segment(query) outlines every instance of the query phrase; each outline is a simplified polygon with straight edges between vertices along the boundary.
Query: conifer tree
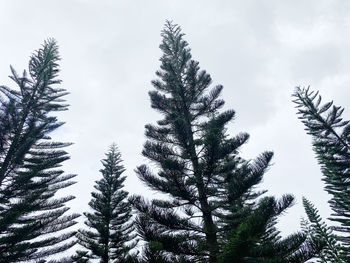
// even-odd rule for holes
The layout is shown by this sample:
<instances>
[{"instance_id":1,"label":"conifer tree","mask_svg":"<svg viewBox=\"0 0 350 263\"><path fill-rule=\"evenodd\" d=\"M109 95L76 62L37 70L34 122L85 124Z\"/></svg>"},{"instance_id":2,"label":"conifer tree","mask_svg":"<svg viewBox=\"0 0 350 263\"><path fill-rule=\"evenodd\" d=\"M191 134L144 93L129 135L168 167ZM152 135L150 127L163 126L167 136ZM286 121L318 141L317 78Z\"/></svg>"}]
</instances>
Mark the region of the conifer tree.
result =
<instances>
[{"instance_id":1,"label":"conifer tree","mask_svg":"<svg viewBox=\"0 0 350 263\"><path fill-rule=\"evenodd\" d=\"M220 84L210 89L211 79L210 75L199 69L198 62L191 59L190 51L179 26L167 22L162 33L163 40L160 47L163 52L161 59L161 70L156 72L158 79L151 82L156 90L149 92L152 107L162 114L164 118L155 125L150 124L146 125L146 141L142 154L158 166L155 171L146 165L139 166L136 171L140 179L153 190L166 194L166 198L148 201L140 196L134 196L131 200L138 211L137 226L140 235L147 244L143 256L143 262L207 262L211 263L222 262L303 262L312 257L316 247L302 234L294 234L282 240L275 226L277 217L293 204L293 197L289 194L278 200L273 197L258 198L266 191L256 191L255 186L260 183L273 155L271 152L265 152L253 161L244 160L238 155L240 146L247 142L249 136L245 132L233 137L228 136L226 125L231 122L235 114L234 110L219 111L225 103L219 97L223 88Z\"/></svg>"},{"instance_id":2,"label":"conifer tree","mask_svg":"<svg viewBox=\"0 0 350 263\"><path fill-rule=\"evenodd\" d=\"M76 175L66 175L61 169L62 162L70 158L63 149L70 143L55 142L50 137L50 133L60 127L63 123L58 121L54 114L55 112L66 110L67 106L62 98L68 93L63 89L57 86L62 82L57 78L59 70L59 57L57 44L52 38L44 42L42 47L33 53L29 62L29 71L20 75L11 67L12 74L10 77L17 87L13 89L5 86L1 86L0 105L0 262L26 262L30 261L45 262L44 258L66 250L76 243L71 239L76 233L67 229L74 224L78 214L68 214L66 204L74 196L55 197L57 191L74 183L71 179Z\"/></svg>"},{"instance_id":3,"label":"conifer tree","mask_svg":"<svg viewBox=\"0 0 350 263\"><path fill-rule=\"evenodd\" d=\"M313 148L321 168L325 185L325 190L332 196L329 203L334 213L331 216L330 220L340 223L334 227L345 248L348 256L348 260L350 260L350 124L348 120L343 120L342 115L344 108L333 105L333 101L321 104L322 99L318 92L311 91L309 88L301 88L297 87L293 95L295 99L294 101L297 105L299 117L306 127L307 133L311 135L313 140Z\"/></svg>"},{"instance_id":4,"label":"conifer tree","mask_svg":"<svg viewBox=\"0 0 350 263\"><path fill-rule=\"evenodd\" d=\"M303 223L305 231L310 235L312 239L315 239L324 244L323 248L318 254L319 262L324 263L330 263L328 262L337 263L344 263L346 262L344 258L345 256L342 252L343 250L338 241L338 236L334 235L332 229L324 222L319 214L317 209L310 201L303 197L303 205L308 218L308 220L304 220Z\"/></svg>"},{"instance_id":5,"label":"conifer tree","mask_svg":"<svg viewBox=\"0 0 350 263\"><path fill-rule=\"evenodd\" d=\"M119 263L126 262L131 259L130 251L136 244L131 212L132 208L131 204L127 200L128 192L123 189L125 178L122 174L125 170L122 164L121 155L116 146L112 145L104 160L102 160L103 167L100 171L103 178L96 182L95 188L97 191L92 193L92 198L89 204L93 212L84 213L86 219L85 224L90 228L87 230L80 229L77 236L80 244L88 250L90 257L100 259L100 263Z\"/></svg>"}]
</instances>

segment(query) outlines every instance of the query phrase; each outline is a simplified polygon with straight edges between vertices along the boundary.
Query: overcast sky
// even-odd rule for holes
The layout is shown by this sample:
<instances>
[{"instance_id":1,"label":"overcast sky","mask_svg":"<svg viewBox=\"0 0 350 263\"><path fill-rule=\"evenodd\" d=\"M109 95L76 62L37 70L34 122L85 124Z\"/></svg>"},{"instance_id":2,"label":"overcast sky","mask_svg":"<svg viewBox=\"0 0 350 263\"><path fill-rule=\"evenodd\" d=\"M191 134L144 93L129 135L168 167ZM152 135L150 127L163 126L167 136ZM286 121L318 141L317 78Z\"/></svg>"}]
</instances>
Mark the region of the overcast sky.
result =
<instances>
[{"instance_id":1,"label":"overcast sky","mask_svg":"<svg viewBox=\"0 0 350 263\"><path fill-rule=\"evenodd\" d=\"M345 107L345 118L350 119L349 107L350 81L350 1L321 0L313 1L219 1L159 0L155 1L87 0L62 0L58 1L38 0L0 0L0 84L12 85L8 78L10 63L20 72L26 67L29 55L49 37L55 38L60 46L62 87L71 93L67 98L71 109L60 115L60 120L67 122L55 135L56 139L75 143L68 150L72 158L65 163L65 171L77 174L78 183L69 189L77 198L69 204L75 212L86 211L94 181L100 179L101 160L112 142L117 143L122 154L127 176L126 188L129 192L152 196L137 178L133 170L146 161L141 155L142 146L145 141L144 125L162 118L150 108L148 91L152 89L150 81L155 78L154 72L158 69L161 53L158 47L161 41L160 32L166 19L173 21L181 26L192 50L193 57L212 76L213 84L224 84L223 98L226 102L226 109L234 109L237 113L235 122L230 124L229 131L232 136L243 130L251 135L249 142L242 149L243 157L253 158L265 150L273 150L275 154L273 165L265 176L263 186L272 195L280 196L284 193L295 194L297 203L280 221L280 226L284 233L290 233L299 229L300 219L304 214L301 203L301 196L306 196L317 206L324 218L329 216L328 197L323 190L320 171L311 148L311 141L297 117L291 98L295 86L309 86L320 91L325 101L330 100Z\"/></svg>"}]
</instances>

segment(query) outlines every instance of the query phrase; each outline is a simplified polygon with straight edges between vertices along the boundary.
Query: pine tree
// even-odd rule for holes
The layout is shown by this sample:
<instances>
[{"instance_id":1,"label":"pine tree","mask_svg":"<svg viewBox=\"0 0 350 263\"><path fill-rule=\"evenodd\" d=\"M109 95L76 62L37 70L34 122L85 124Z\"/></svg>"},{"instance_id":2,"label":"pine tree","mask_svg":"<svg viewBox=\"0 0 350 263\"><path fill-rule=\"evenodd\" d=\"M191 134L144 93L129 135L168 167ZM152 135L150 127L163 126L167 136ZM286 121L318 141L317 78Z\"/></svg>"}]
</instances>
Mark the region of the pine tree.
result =
<instances>
[{"instance_id":1,"label":"pine tree","mask_svg":"<svg viewBox=\"0 0 350 263\"><path fill-rule=\"evenodd\" d=\"M18 88L14 89L1 85L0 110L0 262L21 262L33 260L44 262L44 258L66 250L76 243L71 238L75 235L75 231L63 231L76 223L74 219L79 216L75 214L66 215L68 208L64 205L75 197L71 196L55 198L56 192L75 183L71 179L76 175L65 175L60 167L63 161L69 159L68 154L63 150L69 143L54 142L48 134L60 127L63 123L58 121L53 112L66 110L67 106L64 102L63 98L67 93L64 89L56 87L62 82L57 78L59 70L58 62L59 58L57 43L51 38L38 50L32 54L29 63L29 72L24 71L22 77L11 67L12 74L10 77L15 83Z\"/></svg>"},{"instance_id":2,"label":"pine tree","mask_svg":"<svg viewBox=\"0 0 350 263\"><path fill-rule=\"evenodd\" d=\"M321 105L321 96L316 92L312 91L308 88L302 88L297 87L293 95L295 99L294 101L297 105L299 117L306 127L307 133L311 135L313 139L313 148L315 152L323 174L323 180L325 183L325 190L332 196L329 203L334 213L331 216L330 220L340 223L334 227L347 252L350 261L350 122L342 120L342 115L344 108L338 106L334 106L332 101Z\"/></svg>"},{"instance_id":3,"label":"pine tree","mask_svg":"<svg viewBox=\"0 0 350 263\"><path fill-rule=\"evenodd\" d=\"M165 117L154 125L150 124L146 125L146 140L142 154L157 165L156 172L146 165L139 166L136 171L140 179L151 189L166 195L165 199L146 200L140 196L133 196L132 201L139 214L137 220L138 230L146 245L143 257L143 262L207 262L211 263L222 262L265 262L304 262L312 256L316 247L302 234L294 234L283 240L274 226L277 217L293 204L293 196L287 195L280 200L270 197L258 198L266 191L256 191L255 186L260 183L273 155L271 152L265 152L256 159L251 161L244 160L238 155L240 146L247 142L249 136L245 132L231 138L227 133L226 126L234 118L235 112L231 110L219 112L225 102L219 97L223 88L220 84L208 91L212 81L210 75L199 69L198 62L191 59L190 51L179 26L167 22L162 33L163 40L160 47L163 52L161 59L161 70L156 73L159 78L152 83L156 90L149 92L152 107Z\"/></svg>"},{"instance_id":4,"label":"pine tree","mask_svg":"<svg viewBox=\"0 0 350 263\"><path fill-rule=\"evenodd\" d=\"M88 249L90 257L100 259L100 263L121 263L130 260L130 251L136 244L131 212L132 208L131 204L127 200L128 192L123 189L125 178L122 174L125 170L122 164L121 155L116 146L112 145L106 155L106 159L102 160L103 167L100 171L103 178L96 182L95 188L98 192L92 192L92 198L89 204L93 212L84 213L86 219L85 223L89 228L89 230L79 230L77 236L80 244Z\"/></svg>"},{"instance_id":5,"label":"pine tree","mask_svg":"<svg viewBox=\"0 0 350 263\"><path fill-rule=\"evenodd\" d=\"M330 262L335 263L345 263L344 255L342 253L342 248L339 243L337 239L338 239L336 235L334 235L332 229L324 222L319 214L317 209L310 201L303 197L303 205L308 218L308 220L302 221L306 232L310 235L312 239L316 240L315 239L324 244L324 248L318 253L319 261L321 263L326 263Z\"/></svg>"}]
</instances>

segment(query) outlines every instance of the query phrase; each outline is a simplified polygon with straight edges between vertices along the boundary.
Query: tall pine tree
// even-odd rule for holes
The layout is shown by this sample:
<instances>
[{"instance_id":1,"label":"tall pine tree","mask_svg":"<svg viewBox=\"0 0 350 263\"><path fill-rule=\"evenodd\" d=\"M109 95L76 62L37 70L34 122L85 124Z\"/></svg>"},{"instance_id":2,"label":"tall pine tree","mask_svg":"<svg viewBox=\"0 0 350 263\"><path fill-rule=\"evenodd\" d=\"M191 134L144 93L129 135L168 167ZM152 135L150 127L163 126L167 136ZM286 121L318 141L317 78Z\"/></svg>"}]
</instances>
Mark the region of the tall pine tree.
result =
<instances>
[{"instance_id":1,"label":"tall pine tree","mask_svg":"<svg viewBox=\"0 0 350 263\"><path fill-rule=\"evenodd\" d=\"M231 110L219 112L225 102L219 97L223 88L220 84L210 89L211 79L210 75L199 69L198 62L191 59L190 50L181 30L177 25L167 22L162 33L163 40L160 47L163 52L161 59L161 70L156 73L159 78L152 83L156 90L149 92L152 107L162 114L164 118L155 125L150 124L146 125L146 140L142 154L158 166L155 172L147 165L140 165L136 171L140 179L153 190L166 194L165 198L148 201L140 196L133 196L132 201L139 214L137 221L138 230L146 245L143 255L143 262L207 262L211 263L224 262L303 262L312 257L316 247L302 234L294 234L282 240L275 226L276 220L293 202L293 197L286 194L280 201L272 197L258 198L266 191L256 191L255 186L260 183L273 155L271 152L265 152L256 159L251 161L244 160L238 155L240 146L247 142L249 136L245 132L231 138L227 133L226 126L234 118L235 112Z\"/></svg>"},{"instance_id":2,"label":"tall pine tree","mask_svg":"<svg viewBox=\"0 0 350 263\"><path fill-rule=\"evenodd\" d=\"M75 243L71 238L75 235L74 231L63 231L76 223L77 214L68 214L66 204L74 196L55 197L57 191L74 183L71 179L76 175L65 175L60 167L63 161L69 159L68 154L63 150L69 143L54 142L48 135L63 124L54 116L54 112L66 110L67 106L62 98L68 93L58 86L61 82L57 77L59 70L58 62L59 58L57 43L51 38L38 50L31 57L29 63L29 72L24 71L20 77L11 66L12 75L10 77L17 87L14 89L1 85L0 110L0 262L26 262L32 260L38 261L55 254L67 250Z\"/></svg>"},{"instance_id":3,"label":"tall pine tree","mask_svg":"<svg viewBox=\"0 0 350 263\"><path fill-rule=\"evenodd\" d=\"M344 108L333 105L333 101L321 104L322 99L318 92L311 91L309 88L301 88L297 87L293 95L295 99L294 101L297 105L299 117L306 127L307 133L311 135L313 140L313 148L315 152L323 174L323 180L325 183L325 190L332 196L329 202L334 213L331 216L330 220L340 223L334 228L338 234L338 238L342 241L350 261L350 122L342 119L342 115Z\"/></svg>"},{"instance_id":4,"label":"tall pine tree","mask_svg":"<svg viewBox=\"0 0 350 263\"><path fill-rule=\"evenodd\" d=\"M89 257L100 259L100 263L121 263L126 262L131 259L130 250L135 247L136 243L133 224L131 220L131 204L127 201L128 192L123 189L125 178L122 174L125 170L122 164L121 155L116 146L112 145L104 160L102 160L103 167L100 171L103 178L96 182L95 188L97 191L92 193L92 198L89 205L93 211L84 213L86 219L85 224L90 228L87 230L80 229L77 236L80 244L89 250Z\"/></svg>"}]
</instances>

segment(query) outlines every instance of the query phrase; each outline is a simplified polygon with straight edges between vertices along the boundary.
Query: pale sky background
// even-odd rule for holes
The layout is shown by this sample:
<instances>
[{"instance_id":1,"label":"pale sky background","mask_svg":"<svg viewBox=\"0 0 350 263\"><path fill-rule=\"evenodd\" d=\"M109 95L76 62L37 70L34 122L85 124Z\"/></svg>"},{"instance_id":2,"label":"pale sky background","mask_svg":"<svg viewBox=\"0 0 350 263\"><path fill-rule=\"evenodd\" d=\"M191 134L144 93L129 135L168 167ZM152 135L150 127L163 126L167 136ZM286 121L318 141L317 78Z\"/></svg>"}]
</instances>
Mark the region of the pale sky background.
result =
<instances>
[{"instance_id":1,"label":"pale sky background","mask_svg":"<svg viewBox=\"0 0 350 263\"><path fill-rule=\"evenodd\" d=\"M350 81L350 1L323 0L307 1L228 1L152 0L144 1L98 0L62 0L58 1L38 0L0 0L0 84L13 85L8 78L10 63L20 72L26 67L30 54L49 37L55 38L60 46L62 87L71 93L67 98L70 109L59 116L66 124L55 133L54 139L75 143L68 150L72 158L65 163L64 169L70 173L76 173L78 183L67 190L77 198L69 203L75 213L86 211L95 180L100 179L101 160L112 142L117 143L122 154L127 177L126 189L131 193L153 196L138 179L133 170L146 161L141 155L142 146L145 141L144 125L162 118L151 107L147 92L153 88L150 82L155 76L161 54L158 46L161 41L160 32L166 19L172 20L181 26L192 49L193 58L212 76L213 84L224 84L223 98L226 102L226 109L234 109L237 113L235 122L230 124L229 131L232 136L243 130L251 135L249 142L242 149L243 157L253 158L265 150L273 150L275 154L273 165L265 176L262 187L268 190L270 195L280 196L284 193L294 193L297 203L280 220L279 226L285 235L300 229L300 217L305 216L301 203L301 196L306 196L315 204L324 218L329 216L328 197L323 190L320 170L311 148L311 139L304 131L290 97L296 85L309 86L320 91L325 101L334 100L335 104L346 107L344 119L350 119L349 107Z\"/></svg>"}]
</instances>

